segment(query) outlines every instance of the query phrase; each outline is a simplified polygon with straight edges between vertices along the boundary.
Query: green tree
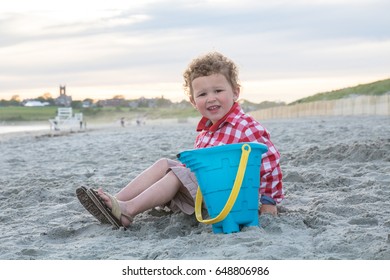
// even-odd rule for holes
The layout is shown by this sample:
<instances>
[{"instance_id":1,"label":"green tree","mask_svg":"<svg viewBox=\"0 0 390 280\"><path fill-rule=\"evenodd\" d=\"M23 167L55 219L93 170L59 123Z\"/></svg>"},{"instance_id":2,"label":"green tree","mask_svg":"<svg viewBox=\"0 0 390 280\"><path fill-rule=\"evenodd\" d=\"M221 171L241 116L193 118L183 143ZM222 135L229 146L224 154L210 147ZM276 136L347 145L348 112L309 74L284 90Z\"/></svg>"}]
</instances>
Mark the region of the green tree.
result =
<instances>
[{"instance_id":1,"label":"green tree","mask_svg":"<svg viewBox=\"0 0 390 280\"><path fill-rule=\"evenodd\" d=\"M43 102L47 102L51 105L54 105L54 100L51 95L50 93L44 93L43 95L37 98L37 100Z\"/></svg>"},{"instance_id":2,"label":"green tree","mask_svg":"<svg viewBox=\"0 0 390 280\"><path fill-rule=\"evenodd\" d=\"M78 109L82 108L82 101L74 100L76 101L72 101L71 103L71 107L73 108L77 108Z\"/></svg>"},{"instance_id":3,"label":"green tree","mask_svg":"<svg viewBox=\"0 0 390 280\"><path fill-rule=\"evenodd\" d=\"M10 106L17 106L21 104L21 100L19 95L13 95L9 103Z\"/></svg>"}]
</instances>

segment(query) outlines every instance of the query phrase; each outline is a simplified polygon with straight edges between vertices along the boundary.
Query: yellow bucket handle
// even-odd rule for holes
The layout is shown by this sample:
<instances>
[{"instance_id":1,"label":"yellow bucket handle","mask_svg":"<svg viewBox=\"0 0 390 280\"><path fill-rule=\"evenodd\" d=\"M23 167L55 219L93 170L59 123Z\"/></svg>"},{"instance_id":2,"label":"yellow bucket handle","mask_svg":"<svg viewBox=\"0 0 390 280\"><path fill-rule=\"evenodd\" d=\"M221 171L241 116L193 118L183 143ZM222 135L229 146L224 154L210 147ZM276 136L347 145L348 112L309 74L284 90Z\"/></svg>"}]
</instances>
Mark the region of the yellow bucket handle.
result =
<instances>
[{"instance_id":1,"label":"yellow bucket handle","mask_svg":"<svg viewBox=\"0 0 390 280\"><path fill-rule=\"evenodd\" d=\"M242 184L246 169L247 163L251 149L250 145L244 144L241 149L242 149L242 154L240 159L239 166L237 172L235 181L232 190L228 199L224 207L220 213L216 217L207 220L203 220L201 211L203 198L201 191L199 187L198 188L195 201L195 214L198 221L202 223L209 224L213 224L224 220L231 210L236 200L240 190Z\"/></svg>"}]
</instances>

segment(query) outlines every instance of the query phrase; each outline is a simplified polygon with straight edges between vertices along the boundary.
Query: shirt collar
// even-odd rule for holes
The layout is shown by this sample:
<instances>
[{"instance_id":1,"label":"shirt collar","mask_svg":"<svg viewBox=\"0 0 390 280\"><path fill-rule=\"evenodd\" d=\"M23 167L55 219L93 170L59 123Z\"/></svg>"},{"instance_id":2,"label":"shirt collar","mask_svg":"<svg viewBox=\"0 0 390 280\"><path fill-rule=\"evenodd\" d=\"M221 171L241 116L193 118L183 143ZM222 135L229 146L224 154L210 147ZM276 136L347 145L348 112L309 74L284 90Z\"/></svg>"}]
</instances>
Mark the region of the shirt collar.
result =
<instances>
[{"instance_id":1,"label":"shirt collar","mask_svg":"<svg viewBox=\"0 0 390 280\"><path fill-rule=\"evenodd\" d=\"M236 102L235 101L232 107L226 115L220 119L217 123L213 124L212 124L211 120L207 119L208 118L202 117L202 118L199 122L196 130L199 132L200 131L207 131L214 132L225 122L232 122L234 118L234 117L241 109L238 103ZM231 113L236 112L233 114Z\"/></svg>"}]
</instances>

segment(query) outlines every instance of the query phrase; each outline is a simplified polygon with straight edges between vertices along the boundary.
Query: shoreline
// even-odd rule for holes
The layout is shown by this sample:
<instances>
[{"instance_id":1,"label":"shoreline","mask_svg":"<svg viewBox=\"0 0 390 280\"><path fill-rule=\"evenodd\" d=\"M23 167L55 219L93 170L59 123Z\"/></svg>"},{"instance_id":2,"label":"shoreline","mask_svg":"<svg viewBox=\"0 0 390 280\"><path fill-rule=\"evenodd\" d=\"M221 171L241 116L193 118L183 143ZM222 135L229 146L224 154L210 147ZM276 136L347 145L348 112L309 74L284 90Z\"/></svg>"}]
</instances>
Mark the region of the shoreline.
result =
<instances>
[{"instance_id":1,"label":"shoreline","mask_svg":"<svg viewBox=\"0 0 390 280\"><path fill-rule=\"evenodd\" d=\"M20 134L32 132L51 132L50 123L43 121L33 121L29 122L23 121L8 122L10 123L4 122L0 123L0 136L7 134ZM330 119L345 118L345 119L352 118L361 119L370 118L382 118L386 119L386 116L377 115L339 116L331 116L310 116L290 117L286 117L267 119L256 119L262 123L267 122L290 121L298 121L314 119ZM201 117L189 117L187 118L172 118L150 119L145 119L141 125L169 125L173 123L186 123L197 124ZM91 129L122 127L119 119L114 121L102 120L93 120L87 123L87 128L83 129L75 128L71 129L67 128L62 131L68 131L73 130L74 132ZM126 121L125 127L137 127L136 119L130 121ZM250 115L256 111L247 113ZM252 116L255 117L255 114Z\"/></svg>"},{"instance_id":2,"label":"shoreline","mask_svg":"<svg viewBox=\"0 0 390 280\"><path fill-rule=\"evenodd\" d=\"M0 125L0 134L16 133L21 132L39 131L50 130L50 126L49 125L37 124L15 124L11 125Z\"/></svg>"},{"instance_id":3,"label":"shoreline","mask_svg":"<svg viewBox=\"0 0 390 280\"><path fill-rule=\"evenodd\" d=\"M24 137L55 137L73 134L91 132L98 130L124 130L133 128L146 126L147 127L158 125L168 126L176 123L179 124L191 124L195 126L199 120L196 118L175 119L166 118L162 119L157 119L145 120L141 125L137 125L136 121L126 122L125 126L122 127L119 119L113 122L105 121L92 121L88 123L86 128L81 129L77 128L70 129L68 128L56 131L50 129L50 124L46 124L46 122L13 122L12 125L8 125L0 124L0 142L15 138Z\"/></svg>"}]
</instances>

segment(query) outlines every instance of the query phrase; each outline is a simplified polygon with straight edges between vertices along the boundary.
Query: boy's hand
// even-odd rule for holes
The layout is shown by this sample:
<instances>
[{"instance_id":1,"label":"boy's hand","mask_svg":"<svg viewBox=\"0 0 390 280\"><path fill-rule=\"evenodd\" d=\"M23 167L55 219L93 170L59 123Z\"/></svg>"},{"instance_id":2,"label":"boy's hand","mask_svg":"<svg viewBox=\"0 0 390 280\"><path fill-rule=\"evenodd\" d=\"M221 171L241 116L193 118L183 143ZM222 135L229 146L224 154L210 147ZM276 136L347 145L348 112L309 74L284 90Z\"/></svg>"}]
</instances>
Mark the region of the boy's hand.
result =
<instances>
[{"instance_id":1,"label":"boy's hand","mask_svg":"<svg viewBox=\"0 0 390 280\"><path fill-rule=\"evenodd\" d=\"M262 204L260 208L260 214L270 214L276 216L277 214L277 209L275 205L263 204Z\"/></svg>"}]
</instances>

